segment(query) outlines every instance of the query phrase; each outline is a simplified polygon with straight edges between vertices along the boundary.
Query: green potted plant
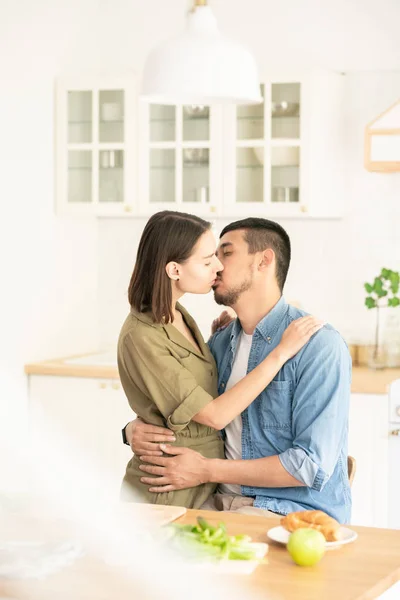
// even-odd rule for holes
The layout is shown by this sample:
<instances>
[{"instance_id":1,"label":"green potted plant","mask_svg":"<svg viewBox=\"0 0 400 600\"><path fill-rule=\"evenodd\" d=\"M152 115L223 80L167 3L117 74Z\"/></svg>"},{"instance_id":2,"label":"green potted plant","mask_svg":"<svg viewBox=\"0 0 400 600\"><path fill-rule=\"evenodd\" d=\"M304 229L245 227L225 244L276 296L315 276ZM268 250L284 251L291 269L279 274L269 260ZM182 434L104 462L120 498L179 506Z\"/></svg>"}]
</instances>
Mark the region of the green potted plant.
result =
<instances>
[{"instance_id":1,"label":"green potted plant","mask_svg":"<svg viewBox=\"0 0 400 600\"><path fill-rule=\"evenodd\" d=\"M365 299L365 304L368 309L376 309L375 342L373 348L371 366L380 367L386 366L386 362L384 353L380 343L380 335L381 317L380 312L382 308L393 307L398 307L400 304L399 290L400 284L400 276L399 272L383 268L379 276L375 277L373 284L365 283L364 287L368 295Z\"/></svg>"}]
</instances>

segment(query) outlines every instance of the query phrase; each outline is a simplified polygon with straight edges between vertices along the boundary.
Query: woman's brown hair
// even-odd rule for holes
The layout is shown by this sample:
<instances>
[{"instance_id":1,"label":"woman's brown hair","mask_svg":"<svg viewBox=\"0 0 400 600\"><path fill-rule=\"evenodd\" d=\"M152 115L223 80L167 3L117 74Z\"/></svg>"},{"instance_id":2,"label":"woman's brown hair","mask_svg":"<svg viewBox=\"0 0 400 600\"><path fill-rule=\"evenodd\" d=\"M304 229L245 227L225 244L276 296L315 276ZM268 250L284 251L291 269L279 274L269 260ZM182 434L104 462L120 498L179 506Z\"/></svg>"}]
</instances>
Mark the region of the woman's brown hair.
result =
<instances>
[{"instance_id":1,"label":"woman's brown hair","mask_svg":"<svg viewBox=\"0 0 400 600\"><path fill-rule=\"evenodd\" d=\"M138 312L151 312L154 321L158 323L163 322L168 323L173 321L172 292L171 281L166 272L165 266L172 261L183 264L190 257L201 235L210 229L210 223L194 215L172 211L162 211L153 215L146 224L139 243L136 262L131 278L128 291L129 304Z\"/></svg>"}]
</instances>

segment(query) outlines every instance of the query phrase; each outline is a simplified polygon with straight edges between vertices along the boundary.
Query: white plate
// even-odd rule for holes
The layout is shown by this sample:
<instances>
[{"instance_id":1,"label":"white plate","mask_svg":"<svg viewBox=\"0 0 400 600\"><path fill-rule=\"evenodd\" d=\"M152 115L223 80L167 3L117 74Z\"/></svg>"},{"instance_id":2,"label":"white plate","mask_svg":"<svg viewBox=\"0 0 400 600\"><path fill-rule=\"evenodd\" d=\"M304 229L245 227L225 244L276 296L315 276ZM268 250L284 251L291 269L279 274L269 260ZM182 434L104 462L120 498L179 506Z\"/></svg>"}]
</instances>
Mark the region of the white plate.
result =
<instances>
[{"instance_id":1,"label":"white plate","mask_svg":"<svg viewBox=\"0 0 400 600\"><path fill-rule=\"evenodd\" d=\"M341 546L352 542L356 540L358 536L356 532L346 527L341 526L339 530L340 540L331 542L326 542L326 548L329 549ZM290 534L291 533L281 526L278 526L268 530L267 535L270 539L276 542L287 545Z\"/></svg>"}]
</instances>

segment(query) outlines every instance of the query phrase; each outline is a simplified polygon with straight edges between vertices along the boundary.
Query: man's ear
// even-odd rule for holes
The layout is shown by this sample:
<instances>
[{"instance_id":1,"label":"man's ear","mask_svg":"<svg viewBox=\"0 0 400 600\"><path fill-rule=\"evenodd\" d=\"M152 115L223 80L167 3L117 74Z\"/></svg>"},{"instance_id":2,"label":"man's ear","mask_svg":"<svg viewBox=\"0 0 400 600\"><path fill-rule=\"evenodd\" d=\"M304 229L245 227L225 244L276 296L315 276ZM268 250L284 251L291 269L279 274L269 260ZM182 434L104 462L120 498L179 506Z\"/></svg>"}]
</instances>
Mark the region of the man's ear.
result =
<instances>
[{"instance_id":1,"label":"man's ear","mask_svg":"<svg viewBox=\"0 0 400 600\"><path fill-rule=\"evenodd\" d=\"M260 253L260 259L258 263L258 269L262 271L263 271L271 267L275 260L275 254L273 250L269 248Z\"/></svg>"},{"instance_id":2,"label":"man's ear","mask_svg":"<svg viewBox=\"0 0 400 600\"><path fill-rule=\"evenodd\" d=\"M170 261L166 266L165 269L168 276L171 280L173 280L178 281L180 277L180 269L178 263Z\"/></svg>"}]
</instances>

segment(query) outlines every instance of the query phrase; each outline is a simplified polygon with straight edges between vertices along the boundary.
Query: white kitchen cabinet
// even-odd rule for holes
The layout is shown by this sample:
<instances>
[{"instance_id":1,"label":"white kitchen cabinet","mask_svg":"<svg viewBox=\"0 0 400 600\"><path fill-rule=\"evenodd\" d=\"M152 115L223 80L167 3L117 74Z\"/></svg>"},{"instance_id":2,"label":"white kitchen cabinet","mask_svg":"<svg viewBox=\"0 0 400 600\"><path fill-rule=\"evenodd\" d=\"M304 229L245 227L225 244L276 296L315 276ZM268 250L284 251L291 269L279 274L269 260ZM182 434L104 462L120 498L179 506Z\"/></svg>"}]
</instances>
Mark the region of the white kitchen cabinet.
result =
<instances>
[{"instance_id":1,"label":"white kitchen cabinet","mask_svg":"<svg viewBox=\"0 0 400 600\"><path fill-rule=\"evenodd\" d=\"M206 218L259 216L275 218L294 217L340 217L342 212L343 146L343 75L319 70L310 72L267 74L262 78L263 103L255 106L176 106L148 105L138 101L134 74L118 77L82 77L60 79L57 83L56 106L56 153L57 211L62 214L109 216L150 216L160 210L168 209L194 213Z\"/></svg>"},{"instance_id":2,"label":"white kitchen cabinet","mask_svg":"<svg viewBox=\"0 0 400 600\"><path fill-rule=\"evenodd\" d=\"M352 490L353 503L352 524L377 527L388 527L388 395L352 394L350 405L349 430L349 453L357 460L357 468Z\"/></svg>"},{"instance_id":3,"label":"white kitchen cabinet","mask_svg":"<svg viewBox=\"0 0 400 600\"><path fill-rule=\"evenodd\" d=\"M344 127L343 122L343 101L344 79L343 75L319 70L305 73L268 74L263 78L262 91L264 101L262 105L226 108L223 132L224 148L224 193L223 210L224 216L234 217L260 216L273 218L306 216L315 217L339 217L342 211L341 200L342 195Z\"/></svg>"},{"instance_id":4,"label":"white kitchen cabinet","mask_svg":"<svg viewBox=\"0 0 400 600\"><path fill-rule=\"evenodd\" d=\"M140 102L139 135L139 193L141 214L146 217L160 210L177 210L201 215L207 217L222 214L222 108L218 106L177 106L147 105Z\"/></svg>"},{"instance_id":5,"label":"white kitchen cabinet","mask_svg":"<svg viewBox=\"0 0 400 600\"><path fill-rule=\"evenodd\" d=\"M341 217L343 165L343 97L344 75L319 70L307 73L269 74L262 79L263 104L253 106L166 106L141 104L139 122L139 197L141 215L147 216L164 209L192 212L204 217L241 217L256 216L276 218L289 217Z\"/></svg>"},{"instance_id":6,"label":"white kitchen cabinet","mask_svg":"<svg viewBox=\"0 0 400 600\"><path fill-rule=\"evenodd\" d=\"M61 214L116 216L133 212L136 207L136 101L135 78L133 73L122 77L81 77L58 79L56 90L56 211Z\"/></svg>"},{"instance_id":7,"label":"white kitchen cabinet","mask_svg":"<svg viewBox=\"0 0 400 600\"><path fill-rule=\"evenodd\" d=\"M122 444L121 431L122 427L135 416L129 406L119 380L104 380L92 378L54 376L43 375L30 375L29 380L30 427L32 444L39 442L42 430L50 428L53 434L59 432L61 440L65 437L76 451L78 457L80 456L105 473L115 492L115 498L118 498L120 485L124 474L126 465L132 455L130 447Z\"/></svg>"},{"instance_id":8,"label":"white kitchen cabinet","mask_svg":"<svg viewBox=\"0 0 400 600\"><path fill-rule=\"evenodd\" d=\"M400 481L398 474L400 459L400 378L391 383L389 390L389 421L388 425L389 447L389 488L388 492L389 496L389 506L388 510L389 516L389 527L392 528L400 529L399 501L400 497Z\"/></svg>"}]
</instances>

